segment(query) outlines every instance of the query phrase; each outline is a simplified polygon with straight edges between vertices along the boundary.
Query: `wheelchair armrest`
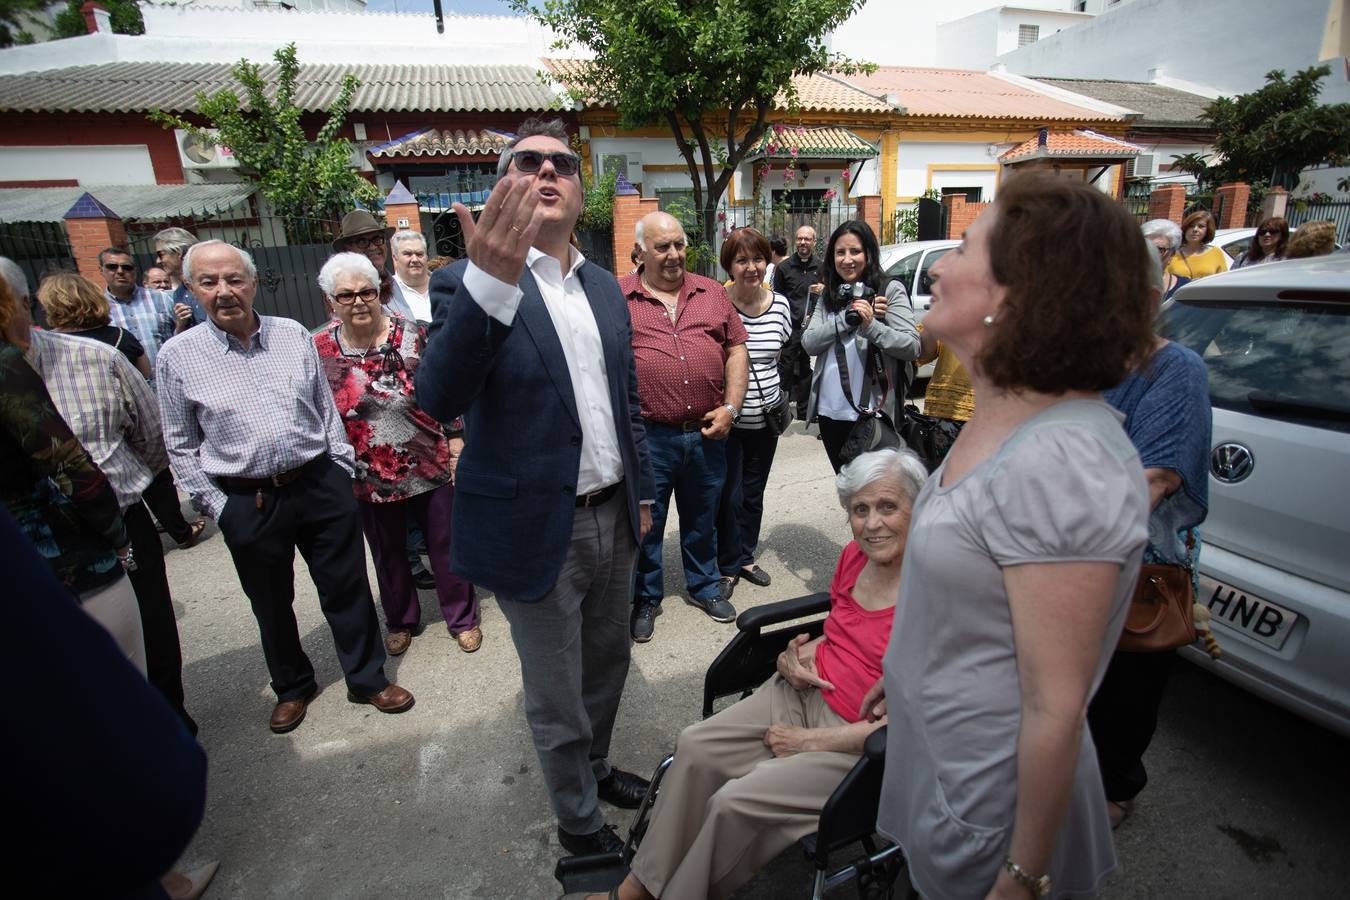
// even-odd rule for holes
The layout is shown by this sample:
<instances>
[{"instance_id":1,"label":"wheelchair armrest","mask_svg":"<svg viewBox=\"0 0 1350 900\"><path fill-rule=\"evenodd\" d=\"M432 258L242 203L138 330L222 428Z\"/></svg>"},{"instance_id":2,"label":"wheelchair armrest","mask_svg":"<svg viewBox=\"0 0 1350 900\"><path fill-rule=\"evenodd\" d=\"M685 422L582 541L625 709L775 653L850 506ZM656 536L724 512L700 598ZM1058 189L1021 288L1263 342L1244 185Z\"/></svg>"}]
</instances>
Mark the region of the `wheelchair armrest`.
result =
<instances>
[{"instance_id":1,"label":"wheelchair armrest","mask_svg":"<svg viewBox=\"0 0 1350 900\"><path fill-rule=\"evenodd\" d=\"M828 592L820 592L747 609L739 615L736 621L737 628L741 631L756 631L768 626L795 619L826 612L830 609L830 596Z\"/></svg>"},{"instance_id":2,"label":"wheelchair armrest","mask_svg":"<svg viewBox=\"0 0 1350 900\"><path fill-rule=\"evenodd\" d=\"M864 754L867 759L884 762L886 752L887 736L887 726L884 725L874 731L866 738L864 746Z\"/></svg>"}]
</instances>

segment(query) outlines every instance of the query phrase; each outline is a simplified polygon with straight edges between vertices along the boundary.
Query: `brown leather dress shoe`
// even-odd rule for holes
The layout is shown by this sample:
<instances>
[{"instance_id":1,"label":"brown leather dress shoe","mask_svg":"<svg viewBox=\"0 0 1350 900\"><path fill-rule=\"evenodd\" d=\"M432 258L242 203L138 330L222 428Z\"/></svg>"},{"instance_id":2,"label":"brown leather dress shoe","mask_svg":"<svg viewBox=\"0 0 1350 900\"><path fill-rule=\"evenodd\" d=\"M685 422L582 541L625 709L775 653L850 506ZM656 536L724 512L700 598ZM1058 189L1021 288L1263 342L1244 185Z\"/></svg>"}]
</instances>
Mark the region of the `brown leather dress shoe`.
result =
<instances>
[{"instance_id":1,"label":"brown leather dress shoe","mask_svg":"<svg viewBox=\"0 0 1350 900\"><path fill-rule=\"evenodd\" d=\"M478 650L481 646L483 638L482 632L479 626L474 626L471 628L454 635L460 649L467 653L472 653Z\"/></svg>"},{"instance_id":2,"label":"brown leather dress shoe","mask_svg":"<svg viewBox=\"0 0 1350 900\"><path fill-rule=\"evenodd\" d=\"M305 718L308 704L314 698L316 691L303 698L281 701L276 704L270 718L270 730L277 734L283 734L294 730Z\"/></svg>"},{"instance_id":3,"label":"brown leather dress shoe","mask_svg":"<svg viewBox=\"0 0 1350 900\"><path fill-rule=\"evenodd\" d=\"M360 704L370 704L383 713L393 714L402 713L413 707L415 700L414 696L407 690L397 685L391 683L378 693L363 696L349 690L348 695L349 702Z\"/></svg>"},{"instance_id":4,"label":"brown leather dress shoe","mask_svg":"<svg viewBox=\"0 0 1350 900\"><path fill-rule=\"evenodd\" d=\"M413 636L410 630L396 630L388 633L385 639L386 650L390 656L399 656L406 652L410 645Z\"/></svg>"}]
</instances>

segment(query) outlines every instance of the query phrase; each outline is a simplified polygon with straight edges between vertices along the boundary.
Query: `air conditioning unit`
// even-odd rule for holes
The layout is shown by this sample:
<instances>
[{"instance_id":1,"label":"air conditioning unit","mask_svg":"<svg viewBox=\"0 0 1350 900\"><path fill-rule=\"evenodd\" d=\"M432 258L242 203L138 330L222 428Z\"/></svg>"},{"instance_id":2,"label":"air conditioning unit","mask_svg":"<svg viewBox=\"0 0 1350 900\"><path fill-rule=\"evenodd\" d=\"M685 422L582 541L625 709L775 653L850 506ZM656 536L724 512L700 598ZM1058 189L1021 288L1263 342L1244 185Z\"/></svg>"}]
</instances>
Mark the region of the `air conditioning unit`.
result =
<instances>
[{"instance_id":1,"label":"air conditioning unit","mask_svg":"<svg viewBox=\"0 0 1350 900\"><path fill-rule=\"evenodd\" d=\"M239 164L232 151L226 146L200 138L191 132L183 129L176 129L174 133L178 147L182 166L186 169L204 170L211 169L237 168ZM217 134L216 129L206 129L207 134Z\"/></svg>"},{"instance_id":2,"label":"air conditioning unit","mask_svg":"<svg viewBox=\"0 0 1350 900\"><path fill-rule=\"evenodd\" d=\"M1127 161L1125 168L1125 178L1153 178L1158 174L1157 159L1156 154L1142 154L1134 159Z\"/></svg>"},{"instance_id":3,"label":"air conditioning unit","mask_svg":"<svg viewBox=\"0 0 1350 900\"><path fill-rule=\"evenodd\" d=\"M600 176L603 177L616 168L623 173L630 183L639 184L643 182L644 177L641 153L626 153L624 154L601 154L600 159Z\"/></svg>"}]
</instances>

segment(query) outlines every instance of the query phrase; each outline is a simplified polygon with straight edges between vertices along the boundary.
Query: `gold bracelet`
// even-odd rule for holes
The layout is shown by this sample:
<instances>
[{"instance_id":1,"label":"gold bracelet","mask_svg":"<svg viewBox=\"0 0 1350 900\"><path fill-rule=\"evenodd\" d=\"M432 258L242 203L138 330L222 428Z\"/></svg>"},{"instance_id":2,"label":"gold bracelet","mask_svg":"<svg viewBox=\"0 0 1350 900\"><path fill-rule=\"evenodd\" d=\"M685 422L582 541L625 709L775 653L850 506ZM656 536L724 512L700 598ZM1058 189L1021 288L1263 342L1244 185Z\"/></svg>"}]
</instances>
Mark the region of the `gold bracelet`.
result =
<instances>
[{"instance_id":1,"label":"gold bracelet","mask_svg":"<svg viewBox=\"0 0 1350 900\"><path fill-rule=\"evenodd\" d=\"M1051 880L1048 874L1037 877L1032 876L1014 862L1010 855L1005 858L1004 868L1013 880L1030 891L1034 897L1049 897L1051 888Z\"/></svg>"}]
</instances>

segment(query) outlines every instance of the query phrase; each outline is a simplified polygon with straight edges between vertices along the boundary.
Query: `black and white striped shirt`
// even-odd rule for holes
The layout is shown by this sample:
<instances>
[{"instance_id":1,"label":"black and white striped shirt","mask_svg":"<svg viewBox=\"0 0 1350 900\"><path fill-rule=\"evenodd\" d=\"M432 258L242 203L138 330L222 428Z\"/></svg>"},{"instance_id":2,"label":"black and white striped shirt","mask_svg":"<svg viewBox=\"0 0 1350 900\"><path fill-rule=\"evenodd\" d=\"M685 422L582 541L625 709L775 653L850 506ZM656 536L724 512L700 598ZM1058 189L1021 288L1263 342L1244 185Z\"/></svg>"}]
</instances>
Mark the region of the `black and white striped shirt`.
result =
<instances>
[{"instance_id":1,"label":"black and white striped shirt","mask_svg":"<svg viewBox=\"0 0 1350 900\"><path fill-rule=\"evenodd\" d=\"M780 382L777 362L781 351L791 332L791 315L788 300L782 294L774 293L769 307L758 316L749 316L737 310L748 333L746 345L749 358L750 371L740 419L735 427L743 429L761 429L766 427L762 407L776 401L780 393Z\"/></svg>"}]
</instances>

